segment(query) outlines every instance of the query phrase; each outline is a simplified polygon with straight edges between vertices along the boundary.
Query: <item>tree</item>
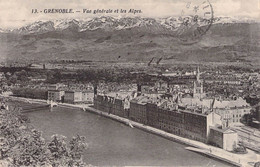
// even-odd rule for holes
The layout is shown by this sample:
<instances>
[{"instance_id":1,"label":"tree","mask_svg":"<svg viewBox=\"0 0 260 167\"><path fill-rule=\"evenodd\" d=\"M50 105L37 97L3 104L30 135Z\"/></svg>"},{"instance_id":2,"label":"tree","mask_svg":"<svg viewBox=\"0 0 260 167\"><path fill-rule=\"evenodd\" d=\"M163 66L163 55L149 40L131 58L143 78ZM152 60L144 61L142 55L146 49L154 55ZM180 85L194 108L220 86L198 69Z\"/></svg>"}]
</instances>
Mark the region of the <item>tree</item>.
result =
<instances>
[{"instance_id":1,"label":"tree","mask_svg":"<svg viewBox=\"0 0 260 167\"><path fill-rule=\"evenodd\" d=\"M86 148L87 144L85 142L85 137L77 135L78 136L71 138L73 139L69 142L69 146L68 147L65 141L66 137L59 135L53 135L52 137L52 141L48 144L48 148L50 151L50 161L53 167L61 166L65 166L74 167L74 166L81 167L85 166L85 163L83 163L82 158L83 153Z\"/></svg>"},{"instance_id":2,"label":"tree","mask_svg":"<svg viewBox=\"0 0 260 167\"><path fill-rule=\"evenodd\" d=\"M48 150L50 151L50 155L49 158L52 166L55 167L60 165L65 166L66 162L67 164L66 160L69 156L67 146L65 140L66 137L61 135L53 135L50 143L48 143Z\"/></svg>"},{"instance_id":3,"label":"tree","mask_svg":"<svg viewBox=\"0 0 260 167\"><path fill-rule=\"evenodd\" d=\"M9 78L10 83L13 84L17 83L17 78L18 78L15 74L13 75Z\"/></svg>"},{"instance_id":4,"label":"tree","mask_svg":"<svg viewBox=\"0 0 260 167\"><path fill-rule=\"evenodd\" d=\"M49 163L47 152L47 150L45 147L45 141L42 137L42 133L34 129L30 132L24 131L23 135L22 135L20 140L18 140L16 144L12 149L16 150L16 151L12 153L13 161L14 165L21 166L31 166L35 165L38 166L45 165Z\"/></svg>"},{"instance_id":5,"label":"tree","mask_svg":"<svg viewBox=\"0 0 260 167\"><path fill-rule=\"evenodd\" d=\"M241 122L247 125L251 125L252 121L253 121L253 117L251 113L249 114L242 115L244 116L241 118Z\"/></svg>"},{"instance_id":6,"label":"tree","mask_svg":"<svg viewBox=\"0 0 260 167\"><path fill-rule=\"evenodd\" d=\"M16 77L17 75L17 80L21 81L22 82L28 81L27 72L25 70L21 70L23 71L15 72Z\"/></svg>"},{"instance_id":7,"label":"tree","mask_svg":"<svg viewBox=\"0 0 260 167\"><path fill-rule=\"evenodd\" d=\"M85 137L77 135L77 136L72 138L72 139L69 143L70 154L71 160L69 163L69 166L84 166L82 159L82 154L83 156L84 151L87 147L87 145L85 141Z\"/></svg>"}]
</instances>

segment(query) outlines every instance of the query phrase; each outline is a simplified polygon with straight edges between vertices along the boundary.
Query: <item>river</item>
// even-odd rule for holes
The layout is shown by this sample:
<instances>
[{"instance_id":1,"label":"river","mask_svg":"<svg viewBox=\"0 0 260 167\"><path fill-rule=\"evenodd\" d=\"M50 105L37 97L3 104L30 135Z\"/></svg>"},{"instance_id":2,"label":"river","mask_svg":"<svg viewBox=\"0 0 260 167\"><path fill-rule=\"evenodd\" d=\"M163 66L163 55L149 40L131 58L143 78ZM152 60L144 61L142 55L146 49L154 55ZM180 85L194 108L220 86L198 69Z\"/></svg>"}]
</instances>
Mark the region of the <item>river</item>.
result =
<instances>
[{"instance_id":1,"label":"river","mask_svg":"<svg viewBox=\"0 0 260 167\"><path fill-rule=\"evenodd\" d=\"M74 108L54 107L51 113L48 109L25 113L30 119L32 125L37 129L43 132L43 135L48 141L53 134L60 134L65 136L69 139L78 134L82 136L86 136L88 147L84 154L84 161L88 164L102 166L106 165L111 166L117 165L122 166L136 165L143 166L143 165L164 166L231 166L230 165L220 161L212 159L196 153L186 150L185 149L185 145L179 144L156 135L145 132L136 128L132 128L123 124L98 115L80 110L80 109Z\"/></svg>"}]
</instances>

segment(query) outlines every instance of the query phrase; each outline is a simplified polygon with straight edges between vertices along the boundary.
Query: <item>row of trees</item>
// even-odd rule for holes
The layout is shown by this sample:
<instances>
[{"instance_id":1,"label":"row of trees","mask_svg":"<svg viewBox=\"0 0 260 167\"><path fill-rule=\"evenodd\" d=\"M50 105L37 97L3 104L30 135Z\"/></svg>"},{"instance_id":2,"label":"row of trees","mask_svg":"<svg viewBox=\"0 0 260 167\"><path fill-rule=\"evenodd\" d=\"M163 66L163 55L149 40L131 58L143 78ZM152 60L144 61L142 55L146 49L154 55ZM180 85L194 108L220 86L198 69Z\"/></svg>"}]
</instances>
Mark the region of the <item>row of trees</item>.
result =
<instances>
[{"instance_id":1,"label":"row of trees","mask_svg":"<svg viewBox=\"0 0 260 167\"><path fill-rule=\"evenodd\" d=\"M13 88L12 91L15 96L28 98L37 99L47 99L47 91L42 89L25 88L24 88Z\"/></svg>"},{"instance_id":2,"label":"row of trees","mask_svg":"<svg viewBox=\"0 0 260 167\"><path fill-rule=\"evenodd\" d=\"M78 70L74 72L70 72L66 73L59 70L51 71L48 72L47 77L47 83L55 83L62 82L63 80L79 82L91 82L95 83L100 82L108 82L127 83L146 82L150 82L152 79L154 77L144 73L132 73L127 69L121 69L118 71L116 71L112 69L108 70L109 69L100 69L96 70L92 69L88 69L86 70Z\"/></svg>"},{"instance_id":3,"label":"row of trees","mask_svg":"<svg viewBox=\"0 0 260 167\"><path fill-rule=\"evenodd\" d=\"M26 117L22 116L18 108L14 107L8 110L1 108L0 117L0 132L1 136L0 156L0 160L7 162L9 166L41 166L64 167L76 167L87 166L82 160L83 153L87 146L85 141L85 137L79 136L73 137L68 144L67 142L66 144L65 137L60 135L53 135L51 141L47 142L45 140L42 136L42 133L28 126Z\"/></svg>"}]
</instances>

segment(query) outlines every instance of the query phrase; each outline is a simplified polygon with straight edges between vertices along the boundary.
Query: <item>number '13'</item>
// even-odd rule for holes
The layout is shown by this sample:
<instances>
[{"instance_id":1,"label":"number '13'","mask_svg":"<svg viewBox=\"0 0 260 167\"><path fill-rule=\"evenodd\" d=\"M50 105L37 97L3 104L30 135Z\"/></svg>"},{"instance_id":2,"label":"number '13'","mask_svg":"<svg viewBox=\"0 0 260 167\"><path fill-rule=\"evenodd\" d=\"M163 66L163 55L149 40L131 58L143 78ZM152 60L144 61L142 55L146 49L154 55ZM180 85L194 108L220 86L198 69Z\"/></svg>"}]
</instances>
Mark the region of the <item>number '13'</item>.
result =
<instances>
[{"instance_id":1,"label":"number '13'","mask_svg":"<svg viewBox=\"0 0 260 167\"><path fill-rule=\"evenodd\" d=\"M37 9L32 9L32 13L38 13Z\"/></svg>"}]
</instances>

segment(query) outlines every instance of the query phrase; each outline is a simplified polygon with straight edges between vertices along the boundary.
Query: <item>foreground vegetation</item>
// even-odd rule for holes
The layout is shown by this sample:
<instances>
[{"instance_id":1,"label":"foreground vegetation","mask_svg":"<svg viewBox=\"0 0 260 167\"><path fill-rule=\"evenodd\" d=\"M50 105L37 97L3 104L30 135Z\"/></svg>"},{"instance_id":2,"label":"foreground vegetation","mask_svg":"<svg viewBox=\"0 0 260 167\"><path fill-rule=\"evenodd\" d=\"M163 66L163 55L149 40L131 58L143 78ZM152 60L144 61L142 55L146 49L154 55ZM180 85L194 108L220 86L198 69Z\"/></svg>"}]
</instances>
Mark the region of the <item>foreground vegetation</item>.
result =
<instances>
[{"instance_id":1,"label":"foreground vegetation","mask_svg":"<svg viewBox=\"0 0 260 167\"><path fill-rule=\"evenodd\" d=\"M53 135L50 141L46 141L42 136L42 133L35 129L28 123L28 119L26 116L22 115L19 109L15 107L6 108L2 106L0 110L0 140L0 166L31 166L66 167L74 167L88 166L83 162L82 157L83 153L87 146L85 141L85 137L79 136L73 137L67 144L64 136L58 135Z\"/></svg>"}]
</instances>

